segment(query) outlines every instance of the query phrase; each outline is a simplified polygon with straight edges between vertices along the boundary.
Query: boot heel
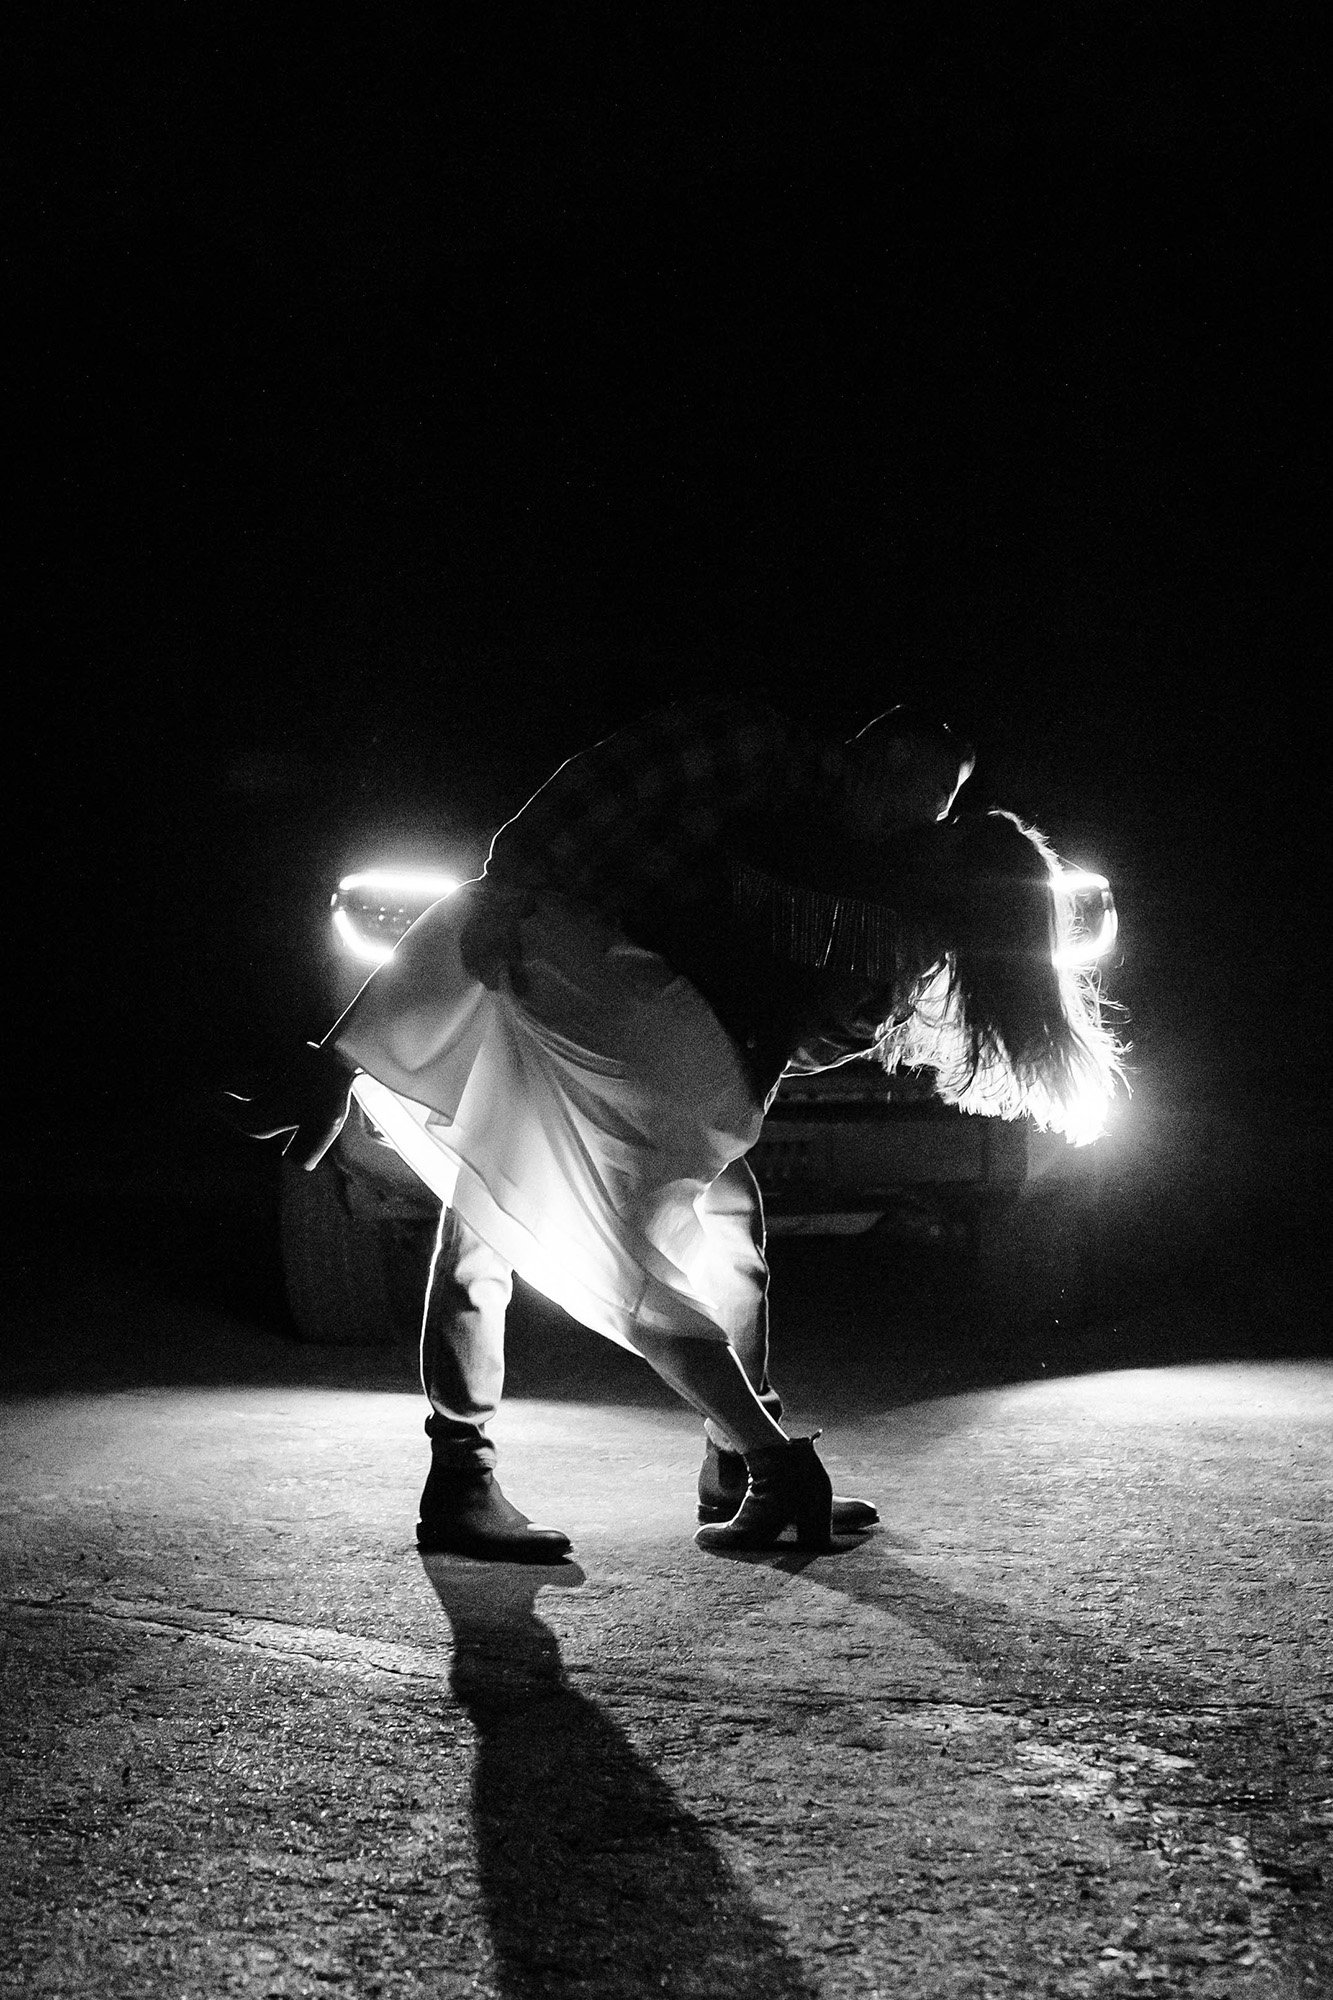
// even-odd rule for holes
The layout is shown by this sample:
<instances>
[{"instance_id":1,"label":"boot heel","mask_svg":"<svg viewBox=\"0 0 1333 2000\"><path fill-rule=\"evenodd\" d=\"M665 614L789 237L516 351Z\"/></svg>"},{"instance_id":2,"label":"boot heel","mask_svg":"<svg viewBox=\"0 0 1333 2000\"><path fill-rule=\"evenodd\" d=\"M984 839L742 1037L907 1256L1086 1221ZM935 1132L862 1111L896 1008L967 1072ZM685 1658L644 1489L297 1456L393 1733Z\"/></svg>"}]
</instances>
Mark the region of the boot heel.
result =
<instances>
[{"instance_id":1,"label":"boot heel","mask_svg":"<svg viewBox=\"0 0 1333 2000\"><path fill-rule=\"evenodd\" d=\"M824 1508L817 1502L810 1506L803 1507L794 1520L796 1546L800 1549L826 1553L832 1549L831 1518L831 1508Z\"/></svg>"},{"instance_id":2,"label":"boot heel","mask_svg":"<svg viewBox=\"0 0 1333 2000\"><path fill-rule=\"evenodd\" d=\"M733 1521L702 1527L695 1536L699 1546L713 1550L765 1549L774 1546L788 1527L795 1527L797 1547L825 1553L831 1549L832 1487L827 1474L815 1453L813 1438L803 1438L754 1452L748 1456L749 1483L746 1495Z\"/></svg>"},{"instance_id":3,"label":"boot heel","mask_svg":"<svg viewBox=\"0 0 1333 2000\"><path fill-rule=\"evenodd\" d=\"M793 1517L796 1543L799 1548L827 1553L831 1548L832 1504L833 1498L831 1481L814 1448L816 1440L823 1432L816 1431L809 1439L794 1440L794 1449L798 1452L797 1468L798 1480L793 1502Z\"/></svg>"}]
</instances>

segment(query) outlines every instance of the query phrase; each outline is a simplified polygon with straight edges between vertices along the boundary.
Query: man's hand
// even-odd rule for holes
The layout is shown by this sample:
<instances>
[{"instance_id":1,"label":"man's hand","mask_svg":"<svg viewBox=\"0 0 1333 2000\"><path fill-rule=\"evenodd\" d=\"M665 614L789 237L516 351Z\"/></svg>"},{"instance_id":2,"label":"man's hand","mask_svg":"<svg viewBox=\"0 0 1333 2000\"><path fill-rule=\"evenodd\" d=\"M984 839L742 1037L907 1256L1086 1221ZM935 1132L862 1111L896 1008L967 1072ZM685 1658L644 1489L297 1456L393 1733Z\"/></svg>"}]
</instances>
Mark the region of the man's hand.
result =
<instances>
[{"instance_id":1,"label":"man's hand","mask_svg":"<svg viewBox=\"0 0 1333 2000\"><path fill-rule=\"evenodd\" d=\"M309 1171L314 1169L338 1136L348 1114L353 1075L333 1049L318 1044L305 1044L291 1066L272 1082L249 1096L225 1090L220 1108L223 1119L232 1129L257 1140L282 1139L281 1149Z\"/></svg>"},{"instance_id":2,"label":"man's hand","mask_svg":"<svg viewBox=\"0 0 1333 2000\"><path fill-rule=\"evenodd\" d=\"M521 921L531 911L533 899L530 895L508 895L486 890L484 883L472 910L457 935L460 956L467 971L489 989L497 989L506 977L514 993L521 999L529 989L522 962Z\"/></svg>"}]
</instances>

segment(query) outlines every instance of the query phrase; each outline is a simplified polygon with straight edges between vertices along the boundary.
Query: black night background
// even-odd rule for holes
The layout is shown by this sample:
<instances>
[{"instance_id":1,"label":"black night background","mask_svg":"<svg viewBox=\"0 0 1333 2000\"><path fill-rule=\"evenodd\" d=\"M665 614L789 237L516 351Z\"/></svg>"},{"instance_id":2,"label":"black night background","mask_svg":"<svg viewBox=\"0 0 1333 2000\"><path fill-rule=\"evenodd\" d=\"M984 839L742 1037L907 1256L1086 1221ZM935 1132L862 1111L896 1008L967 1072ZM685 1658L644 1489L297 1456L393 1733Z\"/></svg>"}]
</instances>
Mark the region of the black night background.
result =
<instances>
[{"instance_id":1,"label":"black night background","mask_svg":"<svg viewBox=\"0 0 1333 2000\"><path fill-rule=\"evenodd\" d=\"M1326 109L1312 10L1085 5L267 9L57 3L26 10L12 42L11 535L8 1115L1 1158L12 1241L0 1438L3 1764L15 1825L0 1988L74 1994L295 1993L684 1994L1324 1994L1329 1961L1326 1510L1329 1365L1325 485L1319 428ZM217 1107L332 1024L331 888L377 861L479 873L491 834L562 761L651 706L744 690L837 737L902 699L934 707L978 748L964 805L1010 807L1114 886L1121 932L1105 988L1122 1012L1133 1093L1070 1175L925 1233L911 1195L878 1233L774 1242L775 1347L790 1423L816 1427L840 1492L874 1494L884 1525L851 1547L722 1556L694 1546L698 1424L642 1363L518 1291L497 1435L518 1506L575 1536L562 1566L418 1556L412 1508L426 1464L414 1344L435 1217L414 1217L415 1290L396 1327L311 1334L292 1298L292 1243L341 1310L348 1272L297 1212L312 1178L224 1126ZM396 1225L350 1178L326 1198L376 1284Z\"/></svg>"},{"instance_id":2,"label":"black night background","mask_svg":"<svg viewBox=\"0 0 1333 2000\"><path fill-rule=\"evenodd\" d=\"M459 29L409 10L331 32L210 20L183 6L115 20L97 8L51 10L27 37L17 300L29 343L16 391L20 429L15 855L21 880L14 1053L19 1164L112 1131L197 1130L209 1089L327 1026L325 931L330 882L389 851L477 869L490 833L565 756L664 698L747 687L836 732L905 696L933 703L979 745L972 801L1013 807L1115 883L1124 943L1109 991L1127 1008L1139 1096L1186 1135L1203 1105L1225 1106L1233 1165L1256 1135L1250 1226L1312 1241L1257 1157L1281 1127L1308 1194L1325 1127L1319 864L1323 826L1312 302L1318 206L1309 69L1291 21L1262 45L1120 9L1047 10L1026 27L851 9L818 29L798 13L655 28L633 9L540 24L523 11Z\"/></svg>"}]
</instances>

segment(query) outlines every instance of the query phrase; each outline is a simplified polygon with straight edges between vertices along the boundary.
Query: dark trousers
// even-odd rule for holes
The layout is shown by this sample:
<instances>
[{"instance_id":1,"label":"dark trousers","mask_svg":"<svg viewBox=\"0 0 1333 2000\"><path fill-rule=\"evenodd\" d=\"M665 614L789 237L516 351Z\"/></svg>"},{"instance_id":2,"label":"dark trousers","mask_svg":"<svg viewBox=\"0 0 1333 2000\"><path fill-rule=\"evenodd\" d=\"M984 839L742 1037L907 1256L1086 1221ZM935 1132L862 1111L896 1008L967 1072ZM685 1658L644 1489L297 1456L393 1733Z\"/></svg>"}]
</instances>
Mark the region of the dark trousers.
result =
<instances>
[{"instance_id":1,"label":"dark trousers","mask_svg":"<svg viewBox=\"0 0 1333 2000\"><path fill-rule=\"evenodd\" d=\"M503 1392L505 1315L512 1293L513 1271L451 1208L441 1214L424 1310L421 1346L422 1383L432 1408L426 1424L435 1459L460 1466L494 1467L495 1448L485 1429L496 1413ZM717 1269L726 1273L715 1304L733 1350L753 1389L775 1420L782 1405L768 1378L768 1277L762 1204L758 1184L744 1159L733 1162L710 1188L700 1216L714 1250ZM730 1443L709 1420L705 1427L715 1443L730 1449Z\"/></svg>"}]
</instances>

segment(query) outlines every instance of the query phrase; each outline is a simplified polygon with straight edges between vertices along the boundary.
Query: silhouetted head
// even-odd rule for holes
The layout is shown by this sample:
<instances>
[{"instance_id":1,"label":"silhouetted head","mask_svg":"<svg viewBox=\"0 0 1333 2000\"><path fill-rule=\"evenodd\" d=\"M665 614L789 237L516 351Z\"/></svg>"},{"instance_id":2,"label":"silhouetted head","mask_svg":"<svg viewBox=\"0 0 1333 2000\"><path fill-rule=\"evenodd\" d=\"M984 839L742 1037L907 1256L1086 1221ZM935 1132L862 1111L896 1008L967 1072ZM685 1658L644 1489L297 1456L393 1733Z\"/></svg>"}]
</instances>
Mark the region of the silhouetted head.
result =
<instances>
[{"instance_id":1,"label":"silhouetted head","mask_svg":"<svg viewBox=\"0 0 1333 2000\"><path fill-rule=\"evenodd\" d=\"M846 759L850 774L849 798L852 823L859 836L875 840L910 827L934 823L947 817L959 790L976 767L973 748L930 712L903 703L867 723L846 745Z\"/></svg>"}]
</instances>

